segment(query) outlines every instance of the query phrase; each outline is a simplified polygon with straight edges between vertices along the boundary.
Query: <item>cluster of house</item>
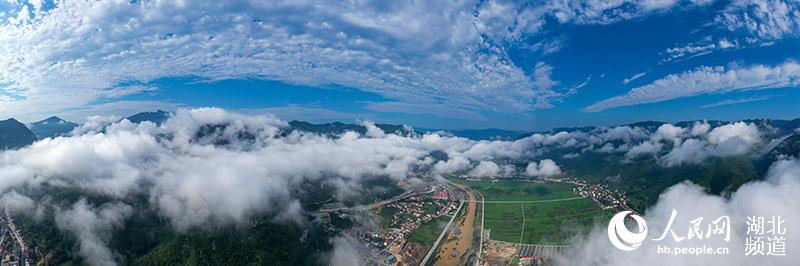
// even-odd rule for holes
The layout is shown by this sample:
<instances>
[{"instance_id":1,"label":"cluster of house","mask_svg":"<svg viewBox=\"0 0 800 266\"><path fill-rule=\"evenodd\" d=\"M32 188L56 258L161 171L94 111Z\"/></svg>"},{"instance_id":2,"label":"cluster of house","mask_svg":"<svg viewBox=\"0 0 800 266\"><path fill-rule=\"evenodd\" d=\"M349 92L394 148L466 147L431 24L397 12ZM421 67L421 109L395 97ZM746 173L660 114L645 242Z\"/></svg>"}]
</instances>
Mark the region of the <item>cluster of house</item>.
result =
<instances>
[{"instance_id":1,"label":"cluster of house","mask_svg":"<svg viewBox=\"0 0 800 266\"><path fill-rule=\"evenodd\" d=\"M393 203L387 206L398 210L391 219L391 224L394 225L392 229L401 235L401 237L407 237L416 230L423 224L455 210L457 206L454 201L449 200L449 193L440 191L431 196L419 196L411 197L403 201ZM435 205L435 211L427 210L423 206L427 203ZM435 200L427 200L429 197Z\"/></svg>"},{"instance_id":2,"label":"cluster of house","mask_svg":"<svg viewBox=\"0 0 800 266\"><path fill-rule=\"evenodd\" d=\"M4 209L0 218L0 265L33 265L41 257L41 253L38 247L31 249L22 237L22 233L14 222L10 213L7 208Z\"/></svg>"},{"instance_id":3,"label":"cluster of house","mask_svg":"<svg viewBox=\"0 0 800 266\"><path fill-rule=\"evenodd\" d=\"M576 184L574 190L584 197L591 198L595 204L602 209L622 208L627 209L631 209L627 206L628 198L617 191L612 191L608 189L608 185L604 184L596 184L588 185L584 180L580 185Z\"/></svg>"},{"instance_id":4,"label":"cluster of house","mask_svg":"<svg viewBox=\"0 0 800 266\"><path fill-rule=\"evenodd\" d=\"M432 194L413 196L400 201L395 202L382 206L385 208L391 208L396 210L388 221L383 221L388 226L384 230L373 232L363 236L362 240L370 242L385 247L394 242L402 243L415 231L422 225L435 219L443 215L451 213L455 211L457 207L456 201L450 199L450 193L446 190L441 188ZM425 208L425 204L432 204L433 208L429 207Z\"/></svg>"},{"instance_id":5,"label":"cluster of house","mask_svg":"<svg viewBox=\"0 0 800 266\"><path fill-rule=\"evenodd\" d=\"M347 235L354 237L358 239L368 247L374 249L383 249L387 247L390 243L385 241L385 239L390 236L381 231L377 232L369 230L363 227L357 227L346 230Z\"/></svg>"}]
</instances>

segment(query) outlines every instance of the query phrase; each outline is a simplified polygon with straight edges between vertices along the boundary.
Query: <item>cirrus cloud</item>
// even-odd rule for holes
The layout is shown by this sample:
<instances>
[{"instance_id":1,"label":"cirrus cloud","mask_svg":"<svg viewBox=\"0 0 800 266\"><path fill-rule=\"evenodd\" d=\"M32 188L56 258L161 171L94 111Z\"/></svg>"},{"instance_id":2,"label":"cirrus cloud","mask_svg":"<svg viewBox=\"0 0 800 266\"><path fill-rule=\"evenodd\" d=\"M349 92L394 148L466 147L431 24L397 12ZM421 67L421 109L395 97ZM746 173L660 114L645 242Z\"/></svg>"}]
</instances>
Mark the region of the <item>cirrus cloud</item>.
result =
<instances>
[{"instance_id":1,"label":"cirrus cloud","mask_svg":"<svg viewBox=\"0 0 800 266\"><path fill-rule=\"evenodd\" d=\"M728 67L719 66L713 67L703 67L677 74L672 74L646 85L632 89L628 93L603 100L584 108L588 112L597 112L612 108L659 102L680 98L706 94L750 90L788 87L800 85L800 65L795 61L788 61L774 66L760 65L755 65L747 67L734 66Z\"/></svg>"}]
</instances>

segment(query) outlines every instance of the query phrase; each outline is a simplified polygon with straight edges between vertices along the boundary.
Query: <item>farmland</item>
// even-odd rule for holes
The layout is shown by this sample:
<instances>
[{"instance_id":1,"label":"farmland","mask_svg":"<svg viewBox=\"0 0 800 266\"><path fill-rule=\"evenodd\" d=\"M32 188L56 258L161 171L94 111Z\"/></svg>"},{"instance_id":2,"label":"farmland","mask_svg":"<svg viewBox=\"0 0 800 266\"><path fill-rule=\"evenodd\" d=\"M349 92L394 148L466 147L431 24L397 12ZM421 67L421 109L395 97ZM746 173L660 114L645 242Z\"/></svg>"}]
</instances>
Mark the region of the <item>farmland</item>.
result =
<instances>
[{"instance_id":1,"label":"farmland","mask_svg":"<svg viewBox=\"0 0 800 266\"><path fill-rule=\"evenodd\" d=\"M450 216L444 215L423 224L416 230L410 235L409 241L418 242L426 246L432 245L447 222L450 218Z\"/></svg>"},{"instance_id":2,"label":"farmland","mask_svg":"<svg viewBox=\"0 0 800 266\"><path fill-rule=\"evenodd\" d=\"M500 180L493 182L489 180L471 181L451 179L456 182L467 185L482 193L486 200L484 217L485 221L484 229L491 230L490 239L514 243L533 244L562 244L575 233L585 230L589 226L597 219L613 215L613 210L601 210L589 198L582 198L576 193L572 191L572 186L568 184L556 183L537 183L515 180Z\"/></svg>"},{"instance_id":3,"label":"farmland","mask_svg":"<svg viewBox=\"0 0 800 266\"><path fill-rule=\"evenodd\" d=\"M487 179L479 181L467 181L463 179L451 179L452 181L466 185L482 193L486 201L527 201L550 200L554 200L578 197L578 195L572 191L572 186L567 184L553 183L537 183L514 180L506 179L501 179L493 182Z\"/></svg>"},{"instance_id":4,"label":"farmland","mask_svg":"<svg viewBox=\"0 0 800 266\"><path fill-rule=\"evenodd\" d=\"M487 230L491 230L491 239L509 242L531 244L561 244L574 233L573 229L579 229L584 226L591 225L596 217L601 217L613 214L609 211L600 210L590 199L576 199L556 202L532 203L486 203L485 226Z\"/></svg>"}]
</instances>

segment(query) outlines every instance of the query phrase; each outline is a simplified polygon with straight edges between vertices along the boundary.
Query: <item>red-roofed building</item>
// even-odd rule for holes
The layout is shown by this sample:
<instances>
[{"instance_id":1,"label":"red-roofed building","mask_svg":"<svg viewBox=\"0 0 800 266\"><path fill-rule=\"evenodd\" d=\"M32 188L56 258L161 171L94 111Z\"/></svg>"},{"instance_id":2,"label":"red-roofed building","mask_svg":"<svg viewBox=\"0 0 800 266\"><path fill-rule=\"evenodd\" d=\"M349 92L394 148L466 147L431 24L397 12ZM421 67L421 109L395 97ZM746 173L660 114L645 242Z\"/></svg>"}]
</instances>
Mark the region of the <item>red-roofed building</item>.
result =
<instances>
[{"instance_id":1,"label":"red-roofed building","mask_svg":"<svg viewBox=\"0 0 800 266\"><path fill-rule=\"evenodd\" d=\"M440 199L445 200L449 198L449 195L447 191L445 190L444 190L436 192L433 196L433 199Z\"/></svg>"}]
</instances>

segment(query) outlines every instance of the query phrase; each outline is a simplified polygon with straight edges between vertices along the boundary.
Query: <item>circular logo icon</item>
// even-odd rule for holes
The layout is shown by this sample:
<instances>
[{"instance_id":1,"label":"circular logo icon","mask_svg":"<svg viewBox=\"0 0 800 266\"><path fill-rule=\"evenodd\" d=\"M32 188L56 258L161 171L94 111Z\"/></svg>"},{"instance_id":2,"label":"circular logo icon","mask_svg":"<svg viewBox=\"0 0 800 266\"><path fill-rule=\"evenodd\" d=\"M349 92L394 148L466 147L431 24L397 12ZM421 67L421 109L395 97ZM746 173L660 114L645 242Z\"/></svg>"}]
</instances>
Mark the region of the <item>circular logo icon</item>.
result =
<instances>
[{"instance_id":1,"label":"circular logo icon","mask_svg":"<svg viewBox=\"0 0 800 266\"><path fill-rule=\"evenodd\" d=\"M611 243L618 249L626 251L631 251L637 249L645 239L647 235L647 226L645 220L641 217L632 213L630 217L634 219L637 224L637 232L630 232L625 225L625 219L632 211L624 211L616 214L610 221L608 227L608 236Z\"/></svg>"}]
</instances>

